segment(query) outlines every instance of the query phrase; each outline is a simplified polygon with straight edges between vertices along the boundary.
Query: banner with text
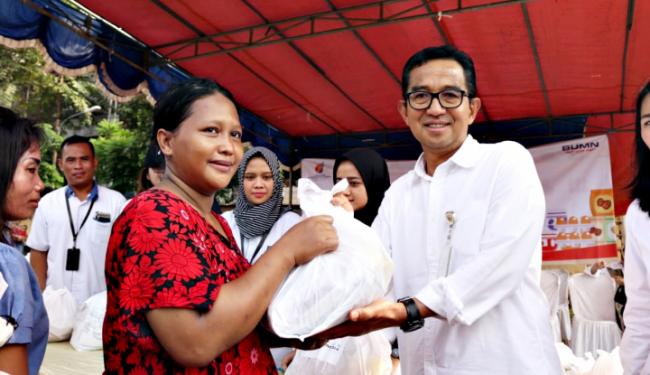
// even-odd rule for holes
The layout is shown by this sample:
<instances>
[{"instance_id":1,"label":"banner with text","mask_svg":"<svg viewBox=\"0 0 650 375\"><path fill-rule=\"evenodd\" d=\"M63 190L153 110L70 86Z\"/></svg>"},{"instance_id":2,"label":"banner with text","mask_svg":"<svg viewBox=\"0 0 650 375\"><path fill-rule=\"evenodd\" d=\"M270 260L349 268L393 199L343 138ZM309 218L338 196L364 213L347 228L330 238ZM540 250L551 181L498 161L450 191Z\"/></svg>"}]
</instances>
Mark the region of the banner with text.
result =
<instances>
[{"instance_id":1,"label":"banner with text","mask_svg":"<svg viewBox=\"0 0 650 375\"><path fill-rule=\"evenodd\" d=\"M545 192L547 213L542 237L544 261L571 261L617 257L614 211L614 205L608 137L604 135L546 145L530 149Z\"/></svg>"}]
</instances>

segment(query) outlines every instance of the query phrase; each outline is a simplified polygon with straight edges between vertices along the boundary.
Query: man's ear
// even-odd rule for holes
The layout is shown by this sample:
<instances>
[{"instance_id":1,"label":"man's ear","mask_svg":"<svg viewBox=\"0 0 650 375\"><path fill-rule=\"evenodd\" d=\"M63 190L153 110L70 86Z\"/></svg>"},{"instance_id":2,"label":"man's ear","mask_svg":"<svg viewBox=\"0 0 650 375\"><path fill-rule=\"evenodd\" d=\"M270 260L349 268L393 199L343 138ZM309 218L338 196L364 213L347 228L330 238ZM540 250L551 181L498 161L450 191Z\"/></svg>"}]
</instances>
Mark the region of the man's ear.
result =
<instances>
[{"instance_id":1,"label":"man's ear","mask_svg":"<svg viewBox=\"0 0 650 375\"><path fill-rule=\"evenodd\" d=\"M407 105L406 100L402 99L397 102L397 109L405 124L408 126L407 115Z\"/></svg>"},{"instance_id":2,"label":"man's ear","mask_svg":"<svg viewBox=\"0 0 650 375\"><path fill-rule=\"evenodd\" d=\"M476 118L480 110L482 103L479 97L475 97L475 98L470 99L470 116L471 122L470 120L470 125L474 123L475 118Z\"/></svg>"},{"instance_id":3,"label":"man's ear","mask_svg":"<svg viewBox=\"0 0 650 375\"><path fill-rule=\"evenodd\" d=\"M164 156L172 156L173 152L172 141L173 143L173 133L167 130L163 129L158 129L156 133L156 139L158 143L160 150Z\"/></svg>"},{"instance_id":4,"label":"man's ear","mask_svg":"<svg viewBox=\"0 0 650 375\"><path fill-rule=\"evenodd\" d=\"M57 158L56 163L57 169L58 167L59 172L61 172L63 171L62 164L62 160L61 155L58 155Z\"/></svg>"}]
</instances>

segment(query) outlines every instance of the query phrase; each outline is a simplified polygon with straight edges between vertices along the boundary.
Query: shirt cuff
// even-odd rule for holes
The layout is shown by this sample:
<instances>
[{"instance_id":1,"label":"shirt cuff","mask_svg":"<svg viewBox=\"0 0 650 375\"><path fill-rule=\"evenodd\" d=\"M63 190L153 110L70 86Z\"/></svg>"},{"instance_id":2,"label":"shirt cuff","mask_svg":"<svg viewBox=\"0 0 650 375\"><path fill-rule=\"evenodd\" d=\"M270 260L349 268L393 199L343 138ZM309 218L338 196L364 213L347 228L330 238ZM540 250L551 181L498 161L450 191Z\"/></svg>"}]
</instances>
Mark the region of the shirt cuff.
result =
<instances>
[{"instance_id":1,"label":"shirt cuff","mask_svg":"<svg viewBox=\"0 0 650 375\"><path fill-rule=\"evenodd\" d=\"M462 312L464 305L462 301L449 285L447 278L440 278L426 286L413 296L416 298L436 314L446 319L450 322L456 320L464 324L469 324L462 318Z\"/></svg>"}]
</instances>

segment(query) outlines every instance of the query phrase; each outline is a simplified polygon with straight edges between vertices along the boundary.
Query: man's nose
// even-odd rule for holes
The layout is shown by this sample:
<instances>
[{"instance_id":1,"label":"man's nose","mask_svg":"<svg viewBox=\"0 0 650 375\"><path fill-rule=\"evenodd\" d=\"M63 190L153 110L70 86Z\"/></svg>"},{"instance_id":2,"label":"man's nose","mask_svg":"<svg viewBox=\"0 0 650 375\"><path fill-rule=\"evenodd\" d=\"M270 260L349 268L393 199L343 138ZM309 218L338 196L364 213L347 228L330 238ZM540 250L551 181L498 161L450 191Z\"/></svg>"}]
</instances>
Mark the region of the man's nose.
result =
<instances>
[{"instance_id":1,"label":"man's nose","mask_svg":"<svg viewBox=\"0 0 650 375\"><path fill-rule=\"evenodd\" d=\"M426 111L427 114L435 116L438 116L445 113L447 110L440 104L439 97L437 97L432 99L432 103Z\"/></svg>"}]
</instances>

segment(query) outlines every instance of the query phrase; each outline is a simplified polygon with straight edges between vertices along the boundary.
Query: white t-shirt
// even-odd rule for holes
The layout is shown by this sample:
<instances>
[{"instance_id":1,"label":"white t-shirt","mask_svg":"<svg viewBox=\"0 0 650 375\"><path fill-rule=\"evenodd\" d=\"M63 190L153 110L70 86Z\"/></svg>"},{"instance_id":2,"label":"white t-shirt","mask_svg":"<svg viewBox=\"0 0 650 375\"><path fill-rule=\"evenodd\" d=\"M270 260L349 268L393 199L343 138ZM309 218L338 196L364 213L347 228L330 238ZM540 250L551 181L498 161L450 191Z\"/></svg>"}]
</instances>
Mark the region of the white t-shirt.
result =
<instances>
[{"instance_id":1,"label":"white t-shirt","mask_svg":"<svg viewBox=\"0 0 650 375\"><path fill-rule=\"evenodd\" d=\"M300 216L293 212L289 211L282 214L271 228L264 242L260 248L259 252L255 255L255 259L251 259L252 256L260 242L262 236L251 238L244 238L243 254L250 263L253 263L258 260L265 251L282 237L289 229L302 220ZM232 231L233 235L240 250L242 250L241 235L237 225L233 210L227 212L222 215L228 223Z\"/></svg>"},{"instance_id":2,"label":"white t-shirt","mask_svg":"<svg viewBox=\"0 0 650 375\"><path fill-rule=\"evenodd\" d=\"M51 192L42 198L35 213L26 245L36 251L48 251L47 262L48 268L46 285L56 289L67 288L78 303L82 303L89 297L106 289L104 273L106 250L113 223L121 211L125 199L119 192L97 185L98 196L86 221L77 237L76 246L80 251L79 267L78 271L66 271L67 250L73 247L73 240L66 205L66 186ZM91 194L82 202L73 193L68 199L74 227L78 230L91 205Z\"/></svg>"},{"instance_id":3,"label":"white t-shirt","mask_svg":"<svg viewBox=\"0 0 650 375\"><path fill-rule=\"evenodd\" d=\"M423 157L418 160L414 169L394 182L387 192L372 227L377 232L393 259L395 268L393 281L395 298L413 296L442 317L426 319L423 329L408 333L398 332L402 374L472 375L499 374L553 375L562 373L552 334L546 299L540 287L541 265L541 235L545 214L545 197L531 156L520 144L505 142L491 145L479 144L469 135L459 150L449 159L437 167L433 176L426 175Z\"/></svg>"},{"instance_id":4,"label":"white t-shirt","mask_svg":"<svg viewBox=\"0 0 650 375\"><path fill-rule=\"evenodd\" d=\"M625 218L625 232L626 244L624 273L627 301L624 314L624 321L626 326L620 346L620 354L625 374L650 374L650 218L647 213L642 211L637 200L629 205Z\"/></svg>"}]
</instances>

